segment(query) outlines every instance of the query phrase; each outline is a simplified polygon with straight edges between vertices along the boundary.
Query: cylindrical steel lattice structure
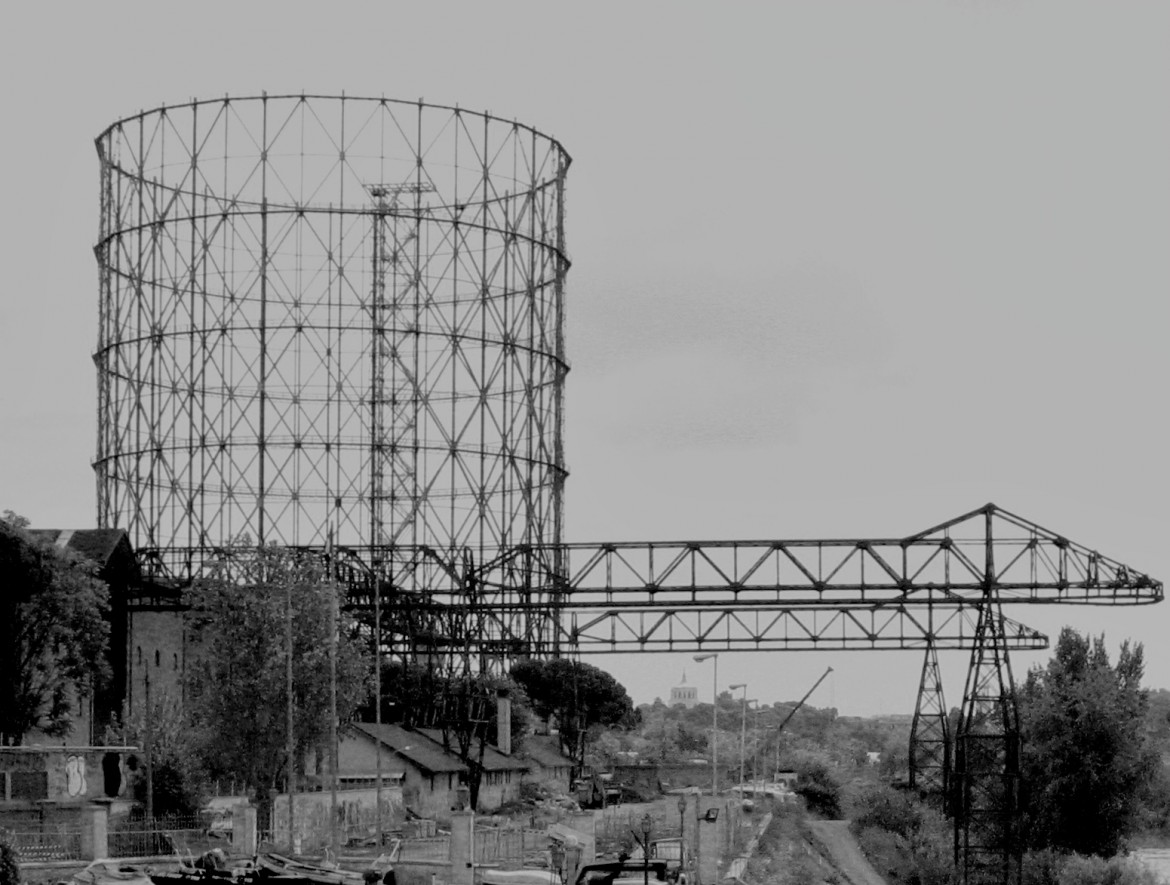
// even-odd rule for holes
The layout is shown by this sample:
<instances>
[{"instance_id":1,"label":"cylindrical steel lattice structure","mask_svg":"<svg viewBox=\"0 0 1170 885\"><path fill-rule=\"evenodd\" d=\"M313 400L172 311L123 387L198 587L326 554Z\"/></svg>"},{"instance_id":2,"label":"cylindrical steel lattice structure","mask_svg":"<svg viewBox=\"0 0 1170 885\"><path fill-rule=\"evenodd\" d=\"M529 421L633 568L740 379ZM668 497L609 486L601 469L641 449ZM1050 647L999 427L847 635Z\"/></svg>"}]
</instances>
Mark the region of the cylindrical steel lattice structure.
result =
<instances>
[{"instance_id":1,"label":"cylindrical steel lattice structure","mask_svg":"<svg viewBox=\"0 0 1170 885\"><path fill-rule=\"evenodd\" d=\"M95 141L101 162L100 317L98 348L99 424L96 462L99 526L125 528L159 573L181 581L198 574L212 548L234 542L345 549L400 590L459 596L471 585L508 595L513 578L527 591L549 585L561 566L526 557L518 579L515 551L559 545L563 518L564 281L568 263L564 242L563 191L570 158L558 142L528 126L457 108L385 99L264 95L193 102L140 113L111 125Z\"/></svg>"}]
</instances>

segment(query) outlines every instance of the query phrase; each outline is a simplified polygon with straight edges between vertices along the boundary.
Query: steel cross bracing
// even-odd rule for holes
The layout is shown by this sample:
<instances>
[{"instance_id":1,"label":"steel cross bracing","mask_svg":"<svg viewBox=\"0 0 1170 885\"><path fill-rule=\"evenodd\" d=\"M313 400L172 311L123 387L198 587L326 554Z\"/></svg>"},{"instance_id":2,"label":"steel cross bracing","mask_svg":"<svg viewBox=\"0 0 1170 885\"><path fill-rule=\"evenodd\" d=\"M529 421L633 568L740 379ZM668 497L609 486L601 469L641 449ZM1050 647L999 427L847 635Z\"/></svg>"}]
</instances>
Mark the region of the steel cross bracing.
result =
<instances>
[{"instance_id":1,"label":"steel cross bracing","mask_svg":"<svg viewBox=\"0 0 1170 885\"><path fill-rule=\"evenodd\" d=\"M1141 604L1162 599L1162 582L990 504L921 533L894 540L727 541L520 545L479 560L465 548L454 554L423 545L341 548L351 604L372 607L374 585L380 587L388 631L421 630L439 641L446 634L480 645L493 658L504 651L535 655L645 651L918 648L973 648L979 606L989 603ZM1018 648L1045 648L1045 637L1007 620L1004 639ZM148 549L140 551L146 573L166 577L162 562ZM192 551L192 563L179 565L175 579L214 556L213 551ZM482 627L476 636L451 628L455 620L472 616ZM987 568L993 550L995 567Z\"/></svg>"}]
</instances>

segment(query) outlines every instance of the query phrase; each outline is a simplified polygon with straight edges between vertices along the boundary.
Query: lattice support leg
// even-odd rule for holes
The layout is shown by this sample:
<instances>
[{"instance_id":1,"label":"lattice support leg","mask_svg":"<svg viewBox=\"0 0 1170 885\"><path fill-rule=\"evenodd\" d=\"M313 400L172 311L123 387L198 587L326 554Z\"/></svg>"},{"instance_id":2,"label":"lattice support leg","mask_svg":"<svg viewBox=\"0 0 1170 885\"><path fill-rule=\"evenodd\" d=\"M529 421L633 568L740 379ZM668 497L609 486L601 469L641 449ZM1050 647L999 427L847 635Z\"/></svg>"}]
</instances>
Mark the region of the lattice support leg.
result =
<instances>
[{"instance_id":1,"label":"lattice support leg","mask_svg":"<svg viewBox=\"0 0 1170 885\"><path fill-rule=\"evenodd\" d=\"M982 608L963 699L962 714L955 741L955 777L958 790L955 819L955 858L963 882L969 885L1017 885L1021 880L1021 845L1019 837L1020 733L1013 679L1004 639L1002 616L999 605L988 601Z\"/></svg>"},{"instance_id":2,"label":"lattice support leg","mask_svg":"<svg viewBox=\"0 0 1170 885\"><path fill-rule=\"evenodd\" d=\"M950 727L940 674L936 646L930 642L925 654L916 707L911 731L909 753L909 776L911 788L923 795L943 801L949 793L951 757Z\"/></svg>"}]
</instances>

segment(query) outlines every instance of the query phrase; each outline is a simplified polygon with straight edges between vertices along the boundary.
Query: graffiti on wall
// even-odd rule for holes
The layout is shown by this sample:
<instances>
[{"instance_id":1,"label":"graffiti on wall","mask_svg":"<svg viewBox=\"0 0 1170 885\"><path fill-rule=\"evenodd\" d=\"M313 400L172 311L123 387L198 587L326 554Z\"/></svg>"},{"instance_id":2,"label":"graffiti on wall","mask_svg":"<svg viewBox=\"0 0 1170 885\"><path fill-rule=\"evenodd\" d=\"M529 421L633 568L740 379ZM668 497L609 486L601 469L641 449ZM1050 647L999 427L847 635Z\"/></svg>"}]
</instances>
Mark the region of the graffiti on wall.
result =
<instances>
[{"instance_id":1,"label":"graffiti on wall","mask_svg":"<svg viewBox=\"0 0 1170 885\"><path fill-rule=\"evenodd\" d=\"M86 774L86 764L85 757L81 755L67 755L65 767L66 788L67 794L71 797L77 797L85 794L88 789Z\"/></svg>"}]
</instances>

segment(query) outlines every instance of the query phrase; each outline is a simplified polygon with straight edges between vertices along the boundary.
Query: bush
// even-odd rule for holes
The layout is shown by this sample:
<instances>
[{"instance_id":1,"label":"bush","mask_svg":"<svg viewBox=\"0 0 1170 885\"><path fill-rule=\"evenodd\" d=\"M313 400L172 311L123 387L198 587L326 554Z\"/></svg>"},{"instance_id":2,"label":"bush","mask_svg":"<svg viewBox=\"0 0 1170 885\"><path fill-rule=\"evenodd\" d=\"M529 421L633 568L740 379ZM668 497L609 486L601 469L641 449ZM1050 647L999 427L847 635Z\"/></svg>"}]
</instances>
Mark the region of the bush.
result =
<instances>
[{"instance_id":1,"label":"bush","mask_svg":"<svg viewBox=\"0 0 1170 885\"><path fill-rule=\"evenodd\" d=\"M9 842L4 833L0 831L0 885L20 885L21 878L17 854L14 846Z\"/></svg>"},{"instance_id":2,"label":"bush","mask_svg":"<svg viewBox=\"0 0 1170 885\"><path fill-rule=\"evenodd\" d=\"M841 786L826 764L818 760L809 760L798 767L798 780L794 791L803 798L809 810L825 818L836 819L841 818Z\"/></svg>"},{"instance_id":3,"label":"bush","mask_svg":"<svg viewBox=\"0 0 1170 885\"><path fill-rule=\"evenodd\" d=\"M1132 858L1121 856L1105 859L1100 857L1075 854L1064 855L1053 851L1039 851L1026 854L1023 865L1023 885L1158 885L1159 880L1153 872Z\"/></svg>"},{"instance_id":4,"label":"bush","mask_svg":"<svg viewBox=\"0 0 1170 885\"><path fill-rule=\"evenodd\" d=\"M1065 859L1059 869L1058 885L1158 885L1159 880L1153 872L1136 861L1122 856L1105 859L1093 856L1088 857L1074 854Z\"/></svg>"},{"instance_id":5,"label":"bush","mask_svg":"<svg viewBox=\"0 0 1170 885\"><path fill-rule=\"evenodd\" d=\"M853 828L865 854L878 871L894 882L922 885L950 885L956 877L953 859L953 826L939 811L908 794L883 785L871 784L862 788L852 801Z\"/></svg>"},{"instance_id":6,"label":"bush","mask_svg":"<svg viewBox=\"0 0 1170 885\"><path fill-rule=\"evenodd\" d=\"M886 785L873 784L863 787L860 794L854 801L856 808L851 818L857 830L874 827L886 830L908 839L920 828L922 821L922 806L907 794L896 790Z\"/></svg>"}]
</instances>

